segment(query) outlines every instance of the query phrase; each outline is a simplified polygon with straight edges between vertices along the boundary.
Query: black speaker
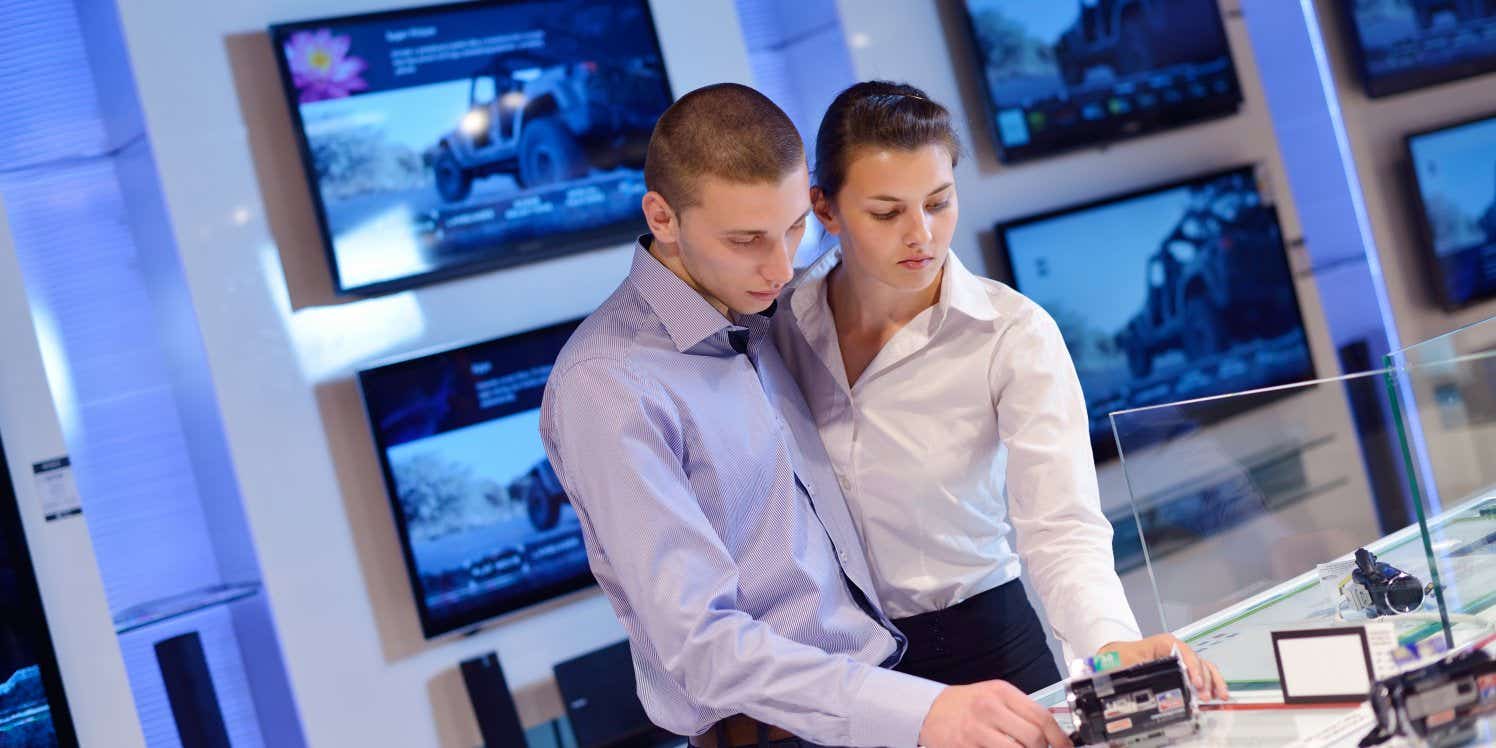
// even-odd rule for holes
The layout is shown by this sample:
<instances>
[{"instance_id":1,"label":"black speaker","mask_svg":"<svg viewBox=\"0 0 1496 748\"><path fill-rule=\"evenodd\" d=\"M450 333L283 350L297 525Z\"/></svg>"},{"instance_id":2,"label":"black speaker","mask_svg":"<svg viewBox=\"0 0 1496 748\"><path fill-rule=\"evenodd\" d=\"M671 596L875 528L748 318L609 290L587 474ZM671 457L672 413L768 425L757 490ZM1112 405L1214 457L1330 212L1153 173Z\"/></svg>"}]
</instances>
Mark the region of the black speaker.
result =
<instances>
[{"instance_id":1,"label":"black speaker","mask_svg":"<svg viewBox=\"0 0 1496 748\"><path fill-rule=\"evenodd\" d=\"M553 670L578 748L632 748L659 745L673 736L652 724L638 698L634 670L627 640L555 665Z\"/></svg>"},{"instance_id":2,"label":"black speaker","mask_svg":"<svg viewBox=\"0 0 1496 748\"><path fill-rule=\"evenodd\" d=\"M463 661L460 667L467 691L477 719L485 748L502 748L527 745L524 731L496 653L491 652L486 655Z\"/></svg>"},{"instance_id":3,"label":"black speaker","mask_svg":"<svg viewBox=\"0 0 1496 748\"><path fill-rule=\"evenodd\" d=\"M230 748L230 744L199 634L194 631L157 642L154 646L170 705L183 748Z\"/></svg>"}]
</instances>

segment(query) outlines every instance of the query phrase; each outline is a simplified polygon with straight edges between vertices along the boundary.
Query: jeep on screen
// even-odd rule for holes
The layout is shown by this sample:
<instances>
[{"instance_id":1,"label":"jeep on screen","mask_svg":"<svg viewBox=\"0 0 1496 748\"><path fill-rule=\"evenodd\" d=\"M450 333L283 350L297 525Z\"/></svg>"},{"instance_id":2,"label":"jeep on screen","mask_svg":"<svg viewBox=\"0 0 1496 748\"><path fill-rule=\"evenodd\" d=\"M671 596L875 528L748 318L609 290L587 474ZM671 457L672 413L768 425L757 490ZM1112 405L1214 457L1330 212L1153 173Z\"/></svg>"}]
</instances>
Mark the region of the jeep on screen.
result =
<instances>
[{"instance_id":1,"label":"jeep on screen","mask_svg":"<svg viewBox=\"0 0 1496 748\"><path fill-rule=\"evenodd\" d=\"M656 116L670 103L661 95L663 71L643 58L621 63L579 62L555 64L520 52L499 57L469 80L468 110L456 127L423 153L423 161L432 171L437 192L447 203L466 200L475 180L496 175L511 175L520 189L542 187L583 177L593 169L640 168Z\"/></svg>"},{"instance_id":2,"label":"jeep on screen","mask_svg":"<svg viewBox=\"0 0 1496 748\"><path fill-rule=\"evenodd\" d=\"M1234 343L1282 335L1298 323L1295 297L1283 290L1292 280L1281 276L1280 264L1270 253L1282 252L1271 207L1263 205L1251 191L1222 190L1206 195L1196 195L1192 206L1170 232L1146 264L1146 290L1143 306L1117 335L1116 346L1125 351L1132 376L1143 379L1152 373L1156 356L1171 350L1182 350L1190 363L1199 363L1227 351Z\"/></svg>"},{"instance_id":3,"label":"jeep on screen","mask_svg":"<svg viewBox=\"0 0 1496 748\"><path fill-rule=\"evenodd\" d=\"M1217 12L1214 2L1195 0L1082 0L1078 19L1057 40L1054 51L1064 82L1072 87L1082 84L1092 69L1104 67L1111 71L1112 78L1119 79L1179 64L1205 60L1217 55L1221 46L1216 20L1210 15Z\"/></svg>"}]
</instances>

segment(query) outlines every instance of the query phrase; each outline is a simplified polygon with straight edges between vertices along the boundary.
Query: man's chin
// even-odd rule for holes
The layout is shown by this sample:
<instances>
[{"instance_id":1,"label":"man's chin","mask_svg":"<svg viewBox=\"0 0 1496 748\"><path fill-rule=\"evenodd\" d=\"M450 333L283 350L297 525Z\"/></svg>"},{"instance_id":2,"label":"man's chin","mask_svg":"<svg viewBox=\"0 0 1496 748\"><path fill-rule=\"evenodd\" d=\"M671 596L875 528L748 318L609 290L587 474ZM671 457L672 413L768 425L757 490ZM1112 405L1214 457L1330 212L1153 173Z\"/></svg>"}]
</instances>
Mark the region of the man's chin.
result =
<instances>
[{"instance_id":1,"label":"man's chin","mask_svg":"<svg viewBox=\"0 0 1496 748\"><path fill-rule=\"evenodd\" d=\"M740 315L745 315L758 314L764 312L773 304L778 295L762 297L751 294L745 294L745 298L737 303L733 307L733 311Z\"/></svg>"}]
</instances>

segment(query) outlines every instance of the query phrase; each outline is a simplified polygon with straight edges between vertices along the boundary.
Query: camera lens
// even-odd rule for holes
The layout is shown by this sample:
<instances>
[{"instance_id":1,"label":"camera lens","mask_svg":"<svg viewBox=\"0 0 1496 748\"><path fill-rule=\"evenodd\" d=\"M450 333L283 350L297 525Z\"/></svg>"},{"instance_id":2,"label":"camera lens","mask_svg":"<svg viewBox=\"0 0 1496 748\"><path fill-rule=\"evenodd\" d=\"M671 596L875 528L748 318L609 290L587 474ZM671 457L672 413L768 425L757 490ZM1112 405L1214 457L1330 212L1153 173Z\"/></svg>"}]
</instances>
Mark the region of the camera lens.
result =
<instances>
[{"instance_id":1,"label":"camera lens","mask_svg":"<svg viewBox=\"0 0 1496 748\"><path fill-rule=\"evenodd\" d=\"M1405 613L1418 609L1422 604L1424 595L1423 588L1417 580L1405 573L1389 581L1385 589L1387 606L1398 613Z\"/></svg>"}]
</instances>

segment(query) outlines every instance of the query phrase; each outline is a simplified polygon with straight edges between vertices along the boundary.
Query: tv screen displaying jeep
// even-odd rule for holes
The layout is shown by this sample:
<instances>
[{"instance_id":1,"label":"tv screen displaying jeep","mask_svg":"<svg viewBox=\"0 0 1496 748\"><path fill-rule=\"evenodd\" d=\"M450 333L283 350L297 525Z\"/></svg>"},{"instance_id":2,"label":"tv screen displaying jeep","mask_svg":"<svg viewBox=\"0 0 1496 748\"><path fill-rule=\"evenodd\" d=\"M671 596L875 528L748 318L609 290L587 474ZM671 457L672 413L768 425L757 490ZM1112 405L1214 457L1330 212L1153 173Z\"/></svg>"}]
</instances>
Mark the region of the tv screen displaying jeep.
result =
<instances>
[{"instance_id":1,"label":"tv screen displaying jeep","mask_svg":"<svg viewBox=\"0 0 1496 748\"><path fill-rule=\"evenodd\" d=\"M1496 70L1496 0L1352 0L1345 3L1350 34L1356 49L1362 78L1368 95L1375 97L1393 94Z\"/></svg>"},{"instance_id":2,"label":"tv screen displaying jeep","mask_svg":"<svg viewBox=\"0 0 1496 748\"><path fill-rule=\"evenodd\" d=\"M639 201L645 192L642 167L650 132L672 97L647 0L510 0L501 2L470 3L274 25L270 31L336 290L348 294L378 293L481 270L519 264L629 240L645 230Z\"/></svg>"},{"instance_id":3,"label":"tv screen displaying jeep","mask_svg":"<svg viewBox=\"0 0 1496 748\"><path fill-rule=\"evenodd\" d=\"M0 442L0 745L27 748L78 747L78 742L61 681L61 676L27 543L14 481L8 466L4 444ZM32 469L43 473L56 466L44 464ZM25 475L22 479L31 480L33 475Z\"/></svg>"},{"instance_id":4,"label":"tv screen displaying jeep","mask_svg":"<svg viewBox=\"0 0 1496 748\"><path fill-rule=\"evenodd\" d=\"M593 584L579 522L546 457L538 430L541 398L552 364L580 320L365 369L358 377L425 635L430 638Z\"/></svg>"},{"instance_id":5,"label":"tv screen displaying jeep","mask_svg":"<svg viewBox=\"0 0 1496 748\"><path fill-rule=\"evenodd\" d=\"M1252 167L1243 167L1141 192L998 225L996 234L1013 287L1040 305L1056 320L1075 364L1086 399L1093 449L1099 462L1117 454L1108 414L1117 411L1312 379L1314 369L1276 213L1259 192Z\"/></svg>"},{"instance_id":6,"label":"tv screen displaying jeep","mask_svg":"<svg viewBox=\"0 0 1496 748\"><path fill-rule=\"evenodd\" d=\"M1014 162L1175 127L1234 113L1243 100L1216 0L964 0L1000 159Z\"/></svg>"},{"instance_id":7,"label":"tv screen displaying jeep","mask_svg":"<svg viewBox=\"0 0 1496 748\"><path fill-rule=\"evenodd\" d=\"M1426 251L1436 292L1446 307L1458 307L1496 295L1496 115L1407 137L1407 145L1413 171Z\"/></svg>"}]
</instances>

